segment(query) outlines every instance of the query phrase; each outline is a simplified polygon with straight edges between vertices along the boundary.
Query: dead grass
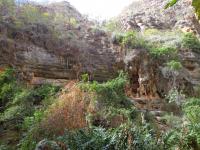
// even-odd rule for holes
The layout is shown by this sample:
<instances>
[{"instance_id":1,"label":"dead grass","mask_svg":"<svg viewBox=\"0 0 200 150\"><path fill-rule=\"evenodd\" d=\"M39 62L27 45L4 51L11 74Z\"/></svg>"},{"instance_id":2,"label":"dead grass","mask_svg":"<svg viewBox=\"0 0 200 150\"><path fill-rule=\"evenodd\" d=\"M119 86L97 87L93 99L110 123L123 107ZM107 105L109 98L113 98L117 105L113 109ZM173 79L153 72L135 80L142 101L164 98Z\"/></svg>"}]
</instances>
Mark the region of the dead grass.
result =
<instances>
[{"instance_id":1,"label":"dead grass","mask_svg":"<svg viewBox=\"0 0 200 150\"><path fill-rule=\"evenodd\" d=\"M48 111L47 117L43 123L43 125L47 130L50 133L59 134L59 135L64 133L65 129L71 130L76 129L83 128L87 126L86 116L88 112L92 112L93 111L91 105L91 98L92 100L91 94L89 94L80 90L75 81L72 81L67 84L63 90L61 95L56 103L52 105Z\"/></svg>"},{"instance_id":2,"label":"dead grass","mask_svg":"<svg viewBox=\"0 0 200 150\"><path fill-rule=\"evenodd\" d=\"M4 72L5 70L5 68L0 68L0 74Z\"/></svg>"}]
</instances>

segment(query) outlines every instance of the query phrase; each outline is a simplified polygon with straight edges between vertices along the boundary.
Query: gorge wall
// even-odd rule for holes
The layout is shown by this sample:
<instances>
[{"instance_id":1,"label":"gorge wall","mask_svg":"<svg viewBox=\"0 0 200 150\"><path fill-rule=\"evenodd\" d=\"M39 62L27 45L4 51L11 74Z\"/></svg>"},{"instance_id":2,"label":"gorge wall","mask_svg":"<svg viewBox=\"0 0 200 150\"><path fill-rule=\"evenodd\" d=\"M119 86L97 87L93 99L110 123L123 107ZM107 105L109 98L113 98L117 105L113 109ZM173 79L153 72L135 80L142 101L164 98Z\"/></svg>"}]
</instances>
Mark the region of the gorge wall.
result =
<instances>
[{"instance_id":1,"label":"gorge wall","mask_svg":"<svg viewBox=\"0 0 200 150\"><path fill-rule=\"evenodd\" d=\"M0 64L1 68L8 66L14 67L18 72L20 78L33 82L38 78L51 79L65 79L69 80L81 78L79 77L85 73L89 74L91 80L96 80L101 82L115 77L119 70L126 70L129 74L131 88L131 92L134 96L139 97L147 96L152 97L161 97L167 93L170 88L170 79L165 76L163 72L164 67L159 65L156 60L152 59L149 53L144 49L133 49L127 53L123 53L125 49L119 45L112 42L112 35L101 30L91 26L94 24L86 19L67 2L63 2L39 7L42 11L54 14L56 12L64 15L65 18L75 18L78 23L51 24L38 23L30 24L20 28L16 26L12 19L8 19L5 21L1 21L0 28ZM129 10L134 10L134 5L128 9L131 13L126 12L119 16L125 30L130 29L156 28L159 29L172 29L181 24L185 27L193 27L194 24L190 25L193 22L187 23L181 23L183 20L188 21L186 15L180 19L172 17L179 13L179 8L186 7L190 4L188 1L184 2L182 6L176 6L175 11L172 11L173 7L165 13L158 14L160 13L162 7L157 7L157 5L162 6L160 0L143 1L142 4L145 4L136 14ZM200 84L200 54L189 51L179 54L182 58L184 66L183 73L179 78L180 84L184 89L190 89L192 92L192 85L196 85ZM192 9L189 6L186 10L185 14L191 14ZM150 6L155 11L152 11L146 8ZM55 33L53 29L58 29L59 33ZM152 5L147 5L148 2Z\"/></svg>"}]
</instances>

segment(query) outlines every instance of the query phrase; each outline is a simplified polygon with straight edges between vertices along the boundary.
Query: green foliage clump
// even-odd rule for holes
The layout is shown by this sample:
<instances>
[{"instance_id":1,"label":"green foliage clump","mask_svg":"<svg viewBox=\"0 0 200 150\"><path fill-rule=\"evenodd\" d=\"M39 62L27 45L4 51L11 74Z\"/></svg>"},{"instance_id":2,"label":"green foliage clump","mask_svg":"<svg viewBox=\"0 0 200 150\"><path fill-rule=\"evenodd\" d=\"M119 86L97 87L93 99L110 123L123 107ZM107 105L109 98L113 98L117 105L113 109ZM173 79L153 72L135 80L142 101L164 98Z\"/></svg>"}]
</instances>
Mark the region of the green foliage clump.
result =
<instances>
[{"instance_id":1,"label":"green foliage clump","mask_svg":"<svg viewBox=\"0 0 200 150\"><path fill-rule=\"evenodd\" d=\"M0 74L0 106L6 106L7 103L12 100L15 94L16 90L16 83L14 74L14 70L9 68L7 69L1 73Z\"/></svg>"},{"instance_id":2,"label":"green foliage clump","mask_svg":"<svg viewBox=\"0 0 200 150\"><path fill-rule=\"evenodd\" d=\"M104 104L109 106L112 105L114 106L124 104L122 103L126 101L125 90L125 86L127 82L127 79L125 74L124 73L120 73L120 75L116 78L112 80L108 81L104 83L99 83L95 81L91 83L90 82L86 83L80 83L80 86L82 90L85 90L91 92L95 92L97 96L96 95L96 100L104 103Z\"/></svg>"},{"instance_id":3,"label":"green foliage clump","mask_svg":"<svg viewBox=\"0 0 200 150\"><path fill-rule=\"evenodd\" d=\"M89 149L93 150L102 149L114 149L127 150L131 149L140 150L158 150L162 149L162 144L158 142L158 140L155 135L156 133L152 130L149 128L148 124L140 127L135 126L132 124L124 124L119 127L114 129L105 130L107 129L105 129L100 127L96 127L70 132L71 131L66 131L65 135L58 138L56 139L59 141L66 144L70 149L75 150L80 150L78 149L84 150Z\"/></svg>"},{"instance_id":4,"label":"green foliage clump","mask_svg":"<svg viewBox=\"0 0 200 150\"><path fill-rule=\"evenodd\" d=\"M199 114L200 116L199 110L200 112L200 99L196 98L190 98L192 99L188 99L188 101L184 104L183 108L185 113L187 117L190 121L192 123L200 123L200 119Z\"/></svg>"},{"instance_id":5,"label":"green foliage clump","mask_svg":"<svg viewBox=\"0 0 200 150\"><path fill-rule=\"evenodd\" d=\"M167 63L167 65L169 68L170 69L173 71L177 71L181 69L182 69L182 66L181 62L175 60L171 60L171 61Z\"/></svg>"},{"instance_id":6,"label":"green foliage clump","mask_svg":"<svg viewBox=\"0 0 200 150\"><path fill-rule=\"evenodd\" d=\"M156 47L151 49L150 52L153 56L158 57L164 57L164 56L168 58L169 58L173 57L177 55L177 49L172 47L167 46L163 46L161 47Z\"/></svg>"},{"instance_id":7,"label":"green foliage clump","mask_svg":"<svg viewBox=\"0 0 200 150\"><path fill-rule=\"evenodd\" d=\"M186 150L191 149L197 150L200 149L200 115L199 117L200 111L199 113L200 107L200 99L196 98L190 98L184 103L182 107L183 107L184 116L186 117L184 122L185 122L183 126L183 122L181 126L174 128L170 131L163 137L166 149L167 148L178 148L182 150Z\"/></svg>"},{"instance_id":8,"label":"green foliage clump","mask_svg":"<svg viewBox=\"0 0 200 150\"><path fill-rule=\"evenodd\" d=\"M113 33L112 38L113 45L114 44L120 45L122 43L123 39L123 34L117 33Z\"/></svg>"},{"instance_id":9,"label":"green foliage clump","mask_svg":"<svg viewBox=\"0 0 200 150\"><path fill-rule=\"evenodd\" d=\"M20 9L21 9L21 12L19 16L19 22L21 18L22 19L24 20L22 21L20 22L22 23L42 23L47 24L51 19L51 17L49 13L48 12L44 12L39 9L40 8L31 4L24 4L26 5L22 5Z\"/></svg>"},{"instance_id":10,"label":"green foliage clump","mask_svg":"<svg viewBox=\"0 0 200 150\"><path fill-rule=\"evenodd\" d=\"M198 17L199 20L200 18L200 1L198 0L192 0L192 6L193 6ZM165 9L166 9L175 5L179 0L169 0L169 2L165 5Z\"/></svg>"},{"instance_id":11,"label":"green foliage clump","mask_svg":"<svg viewBox=\"0 0 200 150\"><path fill-rule=\"evenodd\" d=\"M25 135L23 139L22 138L19 144L21 150L25 150L30 149L30 150L35 149L37 143L37 139L39 134L38 132L40 131L40 123L44 117L44 111L42 111L38 110L40 111L35 111L33 115L34 116L27 117L25 118L23 123L22 125L23 131L24 129Z\"/></svg>"},{"instance_id":12,"label":"green foliage clump","mask_svg":"<svg viewBox=\"0 0 200 150\"><path fill-rule=\"evenodd\" d=\"M195 9L196 13L198 17L199 20L200 18L200 1L198 0L193 0L192 3L192 5Z\"/></svg>"},{"instance_id":13,"label":"green foliage clump","mask_svg":"<svg viewBox=\"0 0 200 150\"><path fill-rule=\"evenodd\" d=\"M175 5L178 1L179 0L171 0L165 5L165 9L166 9Z\"/></svg>"},{"instance_id":14,"label":"green foliage clump","mask_svg":"<svg viewBox=\"0 0 200 150\"><path fill-rule=\"evenodd\" d=\"M190 33L187 34L186 33L182 40L182 47L185 48L192 50L195 52L199 53L200 51L200 41L194 34Z\"/></svg>"},{"instance_id":15,"label":"green foliage clump","mask_svg":"<svg viewBox=\"0 0 200 150\"><path fill-rule=\"evenodd\" d=\"M89 80L89 75L88 74L85 74L81 75L81 80L84 82L88 82Z\"/></svg>"},{"instance_id":16,"label":"green foliage clump","mask_svg":"<svg viewBox=\"0 0 200 150\"><path fill-rule=\"evenodd\" d=\"M3 109L1 109L0 118L0 122L3 126L4 124L8 126L7 130L9 131L11 126L15 128L21 133L24 131L30 133L26 135L24 139L30 139L25 142L30 141L28 142L33 141L33 131L35 131L36 125L43 117L43 113L49 104L51 104L54 98L55 94L59 91L59 87L51 85L43 85L36 87L29 87L27 86L23 83L17 80L14 69L8 68L1 72L0 75L0 104ZM40 106L40 110L38 110L37 106ZM20 137L15 137L19 140ZM5 144L0 142L0 144L6 145ZM29 149L26 146L25 150ZM21 127L21 126L23 126L23 131ZM34 130L33 129L32 125L33 127L34 125ZM23 144L21 145L25 145L27 144Z\"/></svg>"},{"instance_id":17,"label":"green foliage clump","mask_svg":"<svg viewBox=\"0 0 200 150\"><path fill-rule=\"evenodd\" d=\"M143 37L136 32L134 31L128 31L130 32L126 32L123 37L122 42L121 44L126 48L130 49L139 48L147 48L147 44L146 41L142 38Z\"/></svg>"},{"instance_id":18,"label":"green foliage clump","mask_svg":"<svg viewBox=\"0 0 200 150\"><path fill-rule=\"evenodd\" d=\"M75 27L78 23L76 19L74 18L70 18L69 21L70 24Z\"/></svg>"},{"instance_id":19,"label":"green foliage clump","mask_svg":"<svg viewBox=\"0 0 200 150\"><path fill-rule=\"evenodd\" d=\"M14 13L15 7L15 1L13 0L0 0L0 12L1 16L0 14L0 20L5 19L7 17L14 17L15 13L14 15L15 11Z\"/></svg>"},{"instance_id":20,"label":"green foliage clump","mask_svg":"<svg viewBox=\"0 0 200 150\"><path fill-rule=\"evenodd\" d=\"M120 25L118 21L114 19L108 21L103 25L103 29L104 29L110 32L120 32L121 30L121 29Z\"/></svg>"},{"instance_id":21,"label":"green foliage clump","mask_svg":"<svg viewBox=\"0 0 200 150\"><path fill-rule=\"evenodd\" d=\"M39 109L34 110L31 114L25 116L25 117L21 126L22 126L23 132L25 133L23 138L20 140L20 144L19 145L21 150L34 149L38 141L39 136L42 134L44 135L43 131L40 127L40 123L45 116L45 112L50 104L52 104L52 103L55 98L55 94L59 91L59 87L54 86L50 85L42 85L32 90L31 95L35 101L38 106L38 101L41 102L43 102L39 104L44 106Z\"/></svg>"}]
</instances>

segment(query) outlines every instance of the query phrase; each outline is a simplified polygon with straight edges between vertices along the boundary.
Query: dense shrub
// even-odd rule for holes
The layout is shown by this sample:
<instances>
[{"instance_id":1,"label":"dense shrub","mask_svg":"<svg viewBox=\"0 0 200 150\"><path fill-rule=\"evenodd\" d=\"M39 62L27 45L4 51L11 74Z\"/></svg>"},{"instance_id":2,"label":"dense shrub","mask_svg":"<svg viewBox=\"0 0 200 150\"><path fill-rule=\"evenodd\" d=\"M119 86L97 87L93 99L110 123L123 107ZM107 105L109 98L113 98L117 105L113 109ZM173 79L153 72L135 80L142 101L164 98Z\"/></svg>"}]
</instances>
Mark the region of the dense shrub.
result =
<instances>
[{"instance_id":1,"label":"dense shrub","mask_svg":"<svg viewBox=\"0 0 200 150\"><path fill-rule=\"evenodd\" d=\"M39 133L43 131L41 130L40 132L40 123L44 117L44 112L42 111L34 111L36 112L32 115L34 116L26 117L23 122L22 127L25 133L24 136L25 137L21 139L19 144L20 150L25 150L29 149L31 150L35 149L38 139L39 141L38 137L39 138L41 133Z\"/></svg>"},{"instance_id":2,"label":"dense shrub","mask_svg":"<svg viewBox=\"0 0 200 150\"><path fill-rule=\"evenodd\" d=\"M117 33L113 33L112 36L112 43L115 44L120 45L122 43L123 39L123 34Z\"/></svg>"},{"instance_id":3,"label":"dense shrub","mask_svg":"<svg viewBox=\"0 0 200 150\"><path fill-rule=\"evenodd\" d=\"M147 43L140 34L134 31L128 31L130 32L126 32L123 37L122 42L122 46L124 46L124 47L129 49L140 48L146 48L148 47Z\"/></svg>"},{"instance_id":4,"label":"dense shrub","mask_svg":"<svg viewBox=\"0 0 200 150\"><path fill-rule=\"evenodd\" d=\"M173 129L166 134L163 139L164 139L165 147L169 149L170 148L178 148L182 150L186 150L191 149L197 150L200 149L200 115L199 117L200 111L199 113L200 107L200 99L196 98L190 98L192 99L188 99L183 105L183 110L185 118L184 125L182 122L182 125L180 127L176 128Z\"/></svg>"},{"instance_id":5,"label":"dense shrub","mask_svg":"<svg viewBox=\"0 0 200 150\"><path fill-rule=\"evenodd\" d=\"M141 126L139 127L129 124L124 124L119 127L114 129L112 129L106 130L106 129L99 127L97 127L70 132L71 131L66 131L65 135L58 138L57 139L57 140L66 144L68 148L72 149L73 150L84 150L88 149L93 150L105 149L106 150L111 149L130 150L128 149L143 150L158 150L162 149L162 144L158 142L158 140L155 135L156 135L154 131L150 129L148 125Z\"/></svg>"},{"instance_id":6,"label":"dense shrub","mask_svg":"<svg viewBox=\"0 0 200 150\"><path fill-rule=\"evenodd\" d=\"M127 98L126 100L125 91L125 86L127 82L127 79L125 74L124 73L120 73L120 75L116 78L112 80L108 81L104 83L99 83L95 81L91 83L90 82L84 83L80 83L80 87L83 91L84 90L91 92L95 92L96 93L96 97L95 99L100 102L106 105L111 106L123 105L123 102L125 105Z\"/></svg>"},{"instance_id":7,"label":"dense shrub","mask_svg":"<svg viewBox=\"0 0 200 150\"><path fill-rule=\"evenodd\" d=\"M14 70L9 68L0 73L0 106L2 107L6 106L6 104L12 100L15 94L16 90L16 83L15 81Z\"/></svg>"},{"instance_id":8,"label":"dense shrub","mask_svg":"<svg viewBox=\"0 0 200 150\"><path fill-rule=\"evenodd\" d=\"M6 127L6 132L13 129L14 127L17 131L18 129L19 134L24 130L28 133L34 129L35 129L37 123L42 117L43 116L39 114L41 113L46 109L48 105L52 103L55 95L59 90L59 87L58 87L51 85L43 85L36 87L31 87L27 86L22 82L17 80L16 76L15 75L15 71L12 69L8 68L6 69L0 73L0 102L2 109L1 108L0 119L0 123ZM39 112L38 110L37 106L40 106L40 110ZM29 133L25 138L25 140L28 136L31 137ZM21 137L16 137L17 141ZM7 143L1 143L0 141L0 144L4 144L5 145ZM23 130L22 130L21 126L24 126Z\"/></svg>"},{"instance_id":9,"label":"dense shrub","mask_svg":"<svg viewBox=\"0 0 200 150\"><path fill-rule=\"evenodd\" d=\"M177 53L177 50L175 48L167 46L162 46L160 47L155 47L150 49L150 52L153 56L158 57L164 57L169 58L176 57Z\"/></svg>"},{"instance_id":10,"label":"dense shrub","mask_svg":"<svg viewBox=\"0 0 200 150\"><path fill-rule=\"evenodd\" d=\"M182 66L181 62L174 60L172 60L168 62L167 65L169 68L170 69L174 71L178 71L178 70L182 69L183 66Z\"/></svg>"},{"instance_id":11,"label":"dense shrub","mask_svg":"<svg viewBox=\"0 0 200 150\"><path fill-rule=\"evenodd\" d=\"M13 18L14 16L15 1L13 0L0 0L0 20L5 19L12 16Z\"/></svg>"},{"instance_id":12,"label":"dense shrub","mask_svg":"<svg viewBox=\"0 0 200 150\"><path fill-rule=\"evenodd\" d=\"M190 33L187 34L186 33L182 40L182 47L185 48L192 50L195 52L196 52L200 53L200 41L194 34Z\"/></svg>"},{"instance_id":13,"label":"dense shrub","mask_svg":"<svg viewBox=\"0 0 200 150\"><path fill-rule=\"evenodd\" d=\"M28 23L34 24L35 23L46 24L50 23L51 19L52 21L52 16L47 12L40 10L41 9L33 4L25 4L20 6L20 12L17 17L16 20L17 18L16 22L15 22L18 27L21 27L27 24Z\"/></svg>"},{"instance_id":14,"label":"dense shrub","mask_svg":"<svg viewBox=\"0 0 200 150\"><path fill-rule=\"evenodd\" d=\"M167 47L180 48L182 40L183 34L183 33L179 31L163 30L152 29L148 29L144 31L143 35L145 39L151 43L153 43L153 46L156 47L164 46Z\"/></svg>"},{"instance_id":15,"label":"dense shrub","mask_svg":"<svg viewBox=\"0 0 200 150\"><path fill-rule=\"evenodd\" d=\"M104 23L103 28L104 29L111 32L120 32L121 30L120 24L117 20L111 19L113 20L110 20Z\"/></svg>"}]
</instances>

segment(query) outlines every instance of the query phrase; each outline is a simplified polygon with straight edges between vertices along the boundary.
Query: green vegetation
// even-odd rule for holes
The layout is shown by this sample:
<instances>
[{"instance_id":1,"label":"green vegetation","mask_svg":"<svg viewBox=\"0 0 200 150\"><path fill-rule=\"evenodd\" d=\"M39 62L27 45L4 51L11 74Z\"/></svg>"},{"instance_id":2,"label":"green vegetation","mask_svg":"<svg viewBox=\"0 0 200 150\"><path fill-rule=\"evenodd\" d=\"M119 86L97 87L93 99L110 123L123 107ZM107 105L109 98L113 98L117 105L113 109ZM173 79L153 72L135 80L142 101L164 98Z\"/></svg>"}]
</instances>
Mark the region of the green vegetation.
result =
<instances>
[{"instance_id":1,"label":"green vegetation","mask_svg":"<svg viewBox=\"0 0 200 150\"><path fill-rule=\"evenodd\" d=\"M172 150L177 149L185 150L192 149L196 150L199 149L200 143L200 118L199 113L200 107L200 99L196 98L191 98L184 102L180 103L182 109L183 115L180 117L172 114L163 116L161 121L169 126L171 128L165 133L160 132L151 115L145 116L145 121L143 117L144 113L138 111L129 101L125 94L125 86L127 82L127 76L122 72L118 77L105 83L91 82L89 80L88 75L83 75L82 80L78 85L84 93L88 93L88 97L92 93L92 105L98 105L98 111L95 113L89 113L86 117L89 126L81 129L76 129L72 130L66 129L65 133L63 134L53 136L45 127L46 116L49 112L48 110L50 105L54 104L55 94L58 92L59 88L51 85L45 85L37 87L27 87L15 79L15 71L12 69L6 69L0 76L0 82L3 83L0 88L1 93L1 105L5 106L1 116L1 122L4 123L13 125L13 122L7 122L14 119L20 133L24 135L23 138L18 137L19 142L18 147L20 150L35 149L37 143L45 138L50 145L50 147L59 147L58 143L73 150L80 149L89 149L93 150L102 149L119 149L124 150L128 149L145 150L161 150L168 149ZM168 65L173 70L179 70L181 65L178 62L172 61ZM1 141L1 149L16 149L17 146L9 147L5 141ZM10 94L9 96L5 96L5 93ZM41 106L38 109L37 106Z\"/></svg>"},{"instance_id":2,"label":"green vegetation","mask_svg":"<svg viewBox=\"0 0 200 150\"><path fill-rule=\"evenodd\" d=\"M118 21L114 19L112 19L108 21L104 24L103 23L103 27L102 28L110 32L120 32L122 30Z\"/></svg>"},{"instance_id":3,"label":"green vegetation","mask_svg":"<svg viewBox=\"0 0 200 150\"><path fill-rule=\"evenodd\" d=\"M40 9L40 8L30 4L26 4L26 5L21 6L21 14L19 14L19 19L20 17L23 21L20 22L25 24L28 23L39 23L48 24L49 21L50 23L51 18L50 14L48 12L44 12L41 10Z\"/></svg>"},{"instance_id":4,"label":"green vegetation","mask_svg":"<svg viewBox=\"0 0 200 150\"><path fill-rule=\"evenodd\" d=\"M173 60L171 60L171 61L167 63L167 65L170 69L174 71L178 71L178 70L182 69L182 65L179 61Z\"/></svg>"},{"instance_id":5,"label":"green vegetation","mask_svg":"<svg viewBox=\"0 0 200 150\"><path fill-rule=\"evenodd\" d=\"M91 128L88 130L80 130L73 132L66 132L64 136L58 137L58 140L66 144L69 148L73 150L82 149L84 150L89 149L93 150L106 149L118 149L125 150L129 149L142 150L140 149L147 150L158 150L162 149L162 144L157 141L159 140L154 137L156 137L155 132L152 131L148 125L141 126L139 127L132 124L124 124L119 127L115 129L111 129L107 130L103 128L99 127L95 127Z\"/></svg>"},{"instance_id":6,"label":"green vegetation","mask_svg":"<svg viewBox=\"0 0 200 150\"><path fill-rule=\"evenodd\" d=\"M200 53L200 41L194 34L190 33L187 34L186 33L182 40L182 47L188 49L193 50L195 52Z\"/></svg>"},{"instance_id":7,"label":"green vegetation","mask_svg":"<svg viewBox=\"0 0 200 150\"><path fill-rule=\"evenodd\" d=\"M147 46L146 42L139 33L138 33L134 31L128 31L130 32L126 32L123 37L122 42L121 44L126 48L130 49L139 48L147 48Z\"/></svg>"},{"instance_id":8,"label":"green vegetation","mask_svg":"<svg viewBox=\"0 0 200 150\"><path fill-rule=\"evenodd\" d=\"M169 75L169 84L172 84L171 88L165 98L167 102L175 104L181 111L179 116L172 113L167 114L159 119L144 110L138 110L127 96L126 93L128 78L126 74L121 72L117 78L108 81L100 83L96 81L90 81L90 77L86 74L82 75L82 81L71 86L67 85L67 89L63 88L61 95L62 99L56 100L60 87L47 84L38 86L29 85L18 80L14 69L8 68L0 73L0 123L2 126L0 130L6 133L0 142L0 150L17 150L34 150L38 142L45 139L53 149L59 149L59 144L72 150L108 150L110 149L123 150L200 150L200 101L199 86L196 90L196 98L188 98L179 87L177 83L177 78L183 67L178 54L181 50L191 50L200 54L200 41L197 36L190 33L183 35L183 33L167 31L160 31L153 29L146 30L143 34L133 31L122 33L119 23L115 20L111 20L105 24L103 28L110 32L114 32L113 43L120 45L122 49L128 50L135 49L143 49L148 51L153 60L159 60L160 67L164 68ZM52 30L61 38L61 36L66 36L61 27L67 27L72 28L78 26L78 21L74 18L67 18L62 14L53 14L31 4L20 5L20 10L16 15L16 6L13 0L0 0L0 21L8 21L18 29L22 29L28 25L45 25L52 26ZM197 14L200 16L198 8L200 3L195 0L193 0L193 6L195 6ZM68 37L72 39L76 34L72 32L68 32ZM173 0L166 7L173 6L178 0ZM10 137L6 137L10 132L15 134ZM91 32L98 32L99 29L94 28ZM159 123L163 123L161 128Z\"/></svg>"},{"instance_id":9,"label":"green vegetation","mask_svg":"<svg viewBox=\"0 0 200 150\"><path fill-rule=\"evenodd\" d=\"M192 99L188 99L183 105L183 109L185 120L181 121L186 123L183 124L183 123L179 126L175 128L174 128L165 135L165 142L167 147L165 148L172 148L170 149L177 148L178 148L182 150L186 150L191 149L198 150L200 147L200 129L199 131L200 124L199 109L200 99L194 98L190 98Z\"/></svg>"},{"instance_id":10,"label":"green vegetation","mask_svg":"<svg viewBox=\"0 0 200 150\"><path fill-rule=\"evenodd\" d=\"M166 46L162 46L164 47L156 47L151 49L150 52L152 55L158 58L160 57L164 57L164 56L168 58L171 58L177 56L177 49L176 49L172 47Z\"/></svg>"},{"instance_id":11,"label":"green vegetation","mask_svg":"<svg viewBox=\"0 0 200 150\"><path fill-rule=\"evenodd\" d=\"M126 76L122 73L120 73L119 77L110 81L108 81L104 83L101 84L97 82L89 83L91 82L84 83L80 83L80 88L87 91L91 92L95 92L97 97L96 96L96 100L97 100L104 103L105 105L114 106L125 103L126 101L125 90L125 86L127 82Z\"/></svg>"},{"instance_id":12,"label":"green vegetation","mask_svg":"<svg viewBox=\"0 0 200 150\"><path fill-rule=\"evenodd\" d=\"M1 16L0 14L0 20L4 19L9 16L13 17L15 14L14 10L15 4L14 0L0 0L0 12Z\"/></svg>"},{"instance_id":13,"label":"green vegetation","mask_svg":"<svg viewBox=\"0 0 200 150\"><path fill-rule=\"evenodd\" d=\"M39 121L39 114L40 110L41 112L45 110L47 106L53 102L54 95L58 92L59 88L51 85L44 85L36 87L29 87L24 84L16 79L15 75L15 71L12 69L8 68L0 74L0 106L3 108L0 113L0 122L3 126L7 126L5 132L15 129L19 131L18 132L22 134L23 130L21 130L22 125L23 126L27 129L29 124L33 126L32 122L33 123ZM0 145L7 145L6 141L2 141L1 140ZM19 140L20 137L14 137ZM40 108L38 107L36 106L40 106ZM11 146L10 149L12 149ZM30 129L26 130L27 131ZM4 142L6 143L1 143Z\"/></svg>"},{"instance_id":14,"label":"green vegetation","mask_svg":"<svg viewBox=\"0 0 200 150\"><path fill-rule=\"evenodd\" d=\"M192 3L192 5L195 9L197 15L200 20L200 1L196 0L193 0Z\"/></svg>"}]
</instances>

